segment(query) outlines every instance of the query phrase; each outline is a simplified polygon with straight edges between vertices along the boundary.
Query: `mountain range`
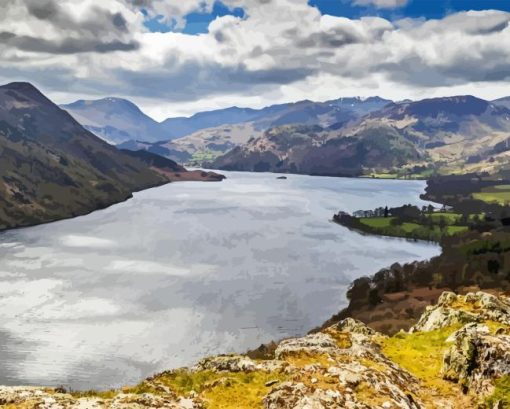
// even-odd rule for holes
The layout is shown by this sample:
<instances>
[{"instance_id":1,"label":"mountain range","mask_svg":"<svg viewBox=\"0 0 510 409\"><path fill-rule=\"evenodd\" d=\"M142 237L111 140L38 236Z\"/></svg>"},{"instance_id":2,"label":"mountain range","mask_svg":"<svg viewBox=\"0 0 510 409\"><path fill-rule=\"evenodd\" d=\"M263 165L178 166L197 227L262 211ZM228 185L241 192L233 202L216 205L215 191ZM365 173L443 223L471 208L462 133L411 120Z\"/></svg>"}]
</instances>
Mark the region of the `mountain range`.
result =
<instances>
[{"instance_id":1,"label":"mountain range","mask_svg":"<svg viewBox=\"0 0 510 409\"><path fill-rule=\"evenodd\" d=\"M424 176L432 171L454 173L460 171L494 171L508 166L510 126L510 111L503 101L491 102L470 96L457 96L396 103L390 103L359 118L327 127L297 125L273 128L220 156L209 165L213 168L233 170L269 171L348 176L356 176L370 174L420 174Z\"/></svg>"},{"instance_id":2,"label":"mountain range","mask_svg":"<svg viewBox=\"0 0 510 409\"><path fill-rule=\"evenodd\" d=\"M266 129L270 127L293 123L297 120L301 123L322 123L326 122L337 123L350 118L354 115L365 113L381 107L390 101L376 97L367 99L355 98L343 98L323 103L316 103L311 101L274 105L260 109L234 107L198 113L190 117L169 118L159 123L142 112L133 102L119 98L109 97L97 100L79 100L69 104L61 105L61 108L69 112L84 127L112 144L118 144L130 141L131 145L135 141L147 143L166 142L189 135L208 128L245 123L255 123L257 129Z\"/></svg>"},{"instance_id":3,"label":"mountain range","mask_svg":"<svg viewBox=\"0 0 510 409\"><path fill-rule=\"evenodd\" d=\"M220 110L198 113L188 118L170 118L158 124L129 102L111 98L88 102L80 101L63 107L92 131L107 139L104 129L110 130L108 134L124 135L118 148L136 151L143 150L183 163L227 170L270 171L351 176L370 174L415 174L425 177L432 172L493 171L507 165L510 142L510 97L489 101L471 96L456 96L420 100L395 102L378 97L364 98L342 98L324 102L302 101L256 109L234 107ZM99 131L91 125L94 121L102 127Z\"/></svg>"},{"instance_id":4,"label":"mountain range","mask_svg":"<svg viewBox=\"0 0 510 409\"><path fill-rule=\"evenodd\" d=\"M0 229L29 225L80 215L127 199L135 191L167 183L173 180L194 179L213 180L222 179L219 175L186 171L183 167L170 160L150 153L124 152L105 142L84 128L70 115L56 105L29 83L11 83L0 87Z\"/></svg>"}]
</instances>

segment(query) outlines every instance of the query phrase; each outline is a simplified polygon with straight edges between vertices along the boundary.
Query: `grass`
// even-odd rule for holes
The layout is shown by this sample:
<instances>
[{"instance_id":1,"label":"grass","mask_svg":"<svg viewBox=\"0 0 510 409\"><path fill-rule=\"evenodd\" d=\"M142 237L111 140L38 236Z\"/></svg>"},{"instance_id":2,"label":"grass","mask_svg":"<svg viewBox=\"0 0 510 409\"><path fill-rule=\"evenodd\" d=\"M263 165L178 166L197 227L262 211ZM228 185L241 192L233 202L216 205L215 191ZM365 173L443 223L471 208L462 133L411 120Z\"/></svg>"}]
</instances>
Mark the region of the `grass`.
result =
<instances>
[{"instance_id":1,"label":"grass","mask_svg":"<svg viewBox=\"0 0 510 409\"><path fill-rule=\"evenodd\" d=\"M287 379L287 375L277 371L270 373L258 371L250 372L235 372L191 371L183 369L161 373L149 382L144 382L134 387L122 391L135 394L148 393L158 393L151 384L158 384L166 386L182 397L193 391L200 393L207 403L207 409L257 408L262 406L262 399L269 392L270 388L265 386L267 382L276 380L281 383Z\"/></svg>"},{"instance_id":2,"label":"grass","mask_svg":"<svg viewBox=\"0 0 510 409\"><path fill-rule=\"evenodd\" d=\"M218 383L218 385L205 391L203 396L207 404L207 409L239 409L262 408L263 404L262 400L272 388L264 385L270 381L277 380L280 382L285 380L286 376L280 373L251 372L249 373L238 373L232 374L225 378L225 381Z\"/></svg>"},{"instance_id":3,"label":"grass","mask_svg":"<svg viewBox=\"0 0 510 409\"><path fill-rule=\"evenodd\" d=\"M453 212L434 212L429 215L429 216L434 222L438 222L442 218L449 224L453 224L457 223L461 216L461 214Z\"/></svg>"},{"instance_id":4,"label":"grass","mask_svg":"<svg viewBox=\"0 0 510 409\"><path fill-rule=\"evenodd\" d=\"M447 226L446 229L448 235L452 235L467 231L468 230L468 226Z\"/></svg>"},{"instance_id":5,"label":"grass","mask_svg":"<svg viewBox=\"0 0 510 409\"><path fill-rule=\"evenodd\" d=\"M508 205L510 202L510 185L504 184L500 185L497 185L482 189L482 191L480 192L473 193L473 198L479 200L489 203L497 203L501 205Z\"/></svg>"},{"instance_id":6,"label":"grass","mask_svg":"<svg viewBox=\"0 0 510 409\"><path fill-rule=\"evenodd\" d=\"M389 358L420 379L428 386L445 393L449 393L453 391L454 385L442 379L440 373L442 366L443 355L448 346L445 341L454 331L460 328L461 325L428 332L419 332L411 334L405 333L398 333L392 337L380 340L383 353Z\"/></svg>"},{"instance_id":7,"label":"grass","mask_svg":"<svg viewBox=\"0 0 510 409\"><path fill-rule=\"evenodd\" d=\"M510 407L510 375L506 375L499 379L495 383L495 389L493 393L486 401L487 406L493 408L491 407L496 407L496 402L501 402L503 408Z\"/></svg>"},{"instance_id":8,"label":"grass","mask_svg":"<svg viewBox=\"0 0 510 409\"><path fill-rule=\"evenodd\" d=\"M360 222L366 225L367 226L374 228L378 228L389 227L391 224L391 220L395 219L393 217L369 217L365 218L360 218Z\"/></svg>"},{"instance_id":9,"label":"grass","mask_svg":"<svg viewBox=\"0 0 510 409\"><path fill-rule=\"evenodd\" d=\"M468 227L464 225L454 225L459 215L455 213L448 213L444 212L431 215L434 221L438 221L440 217L445 217L447 224L443 232L438 225L431 226L413 222L407 222L397 225L391 224L395 217L373 217L359 218L359 222L366 227L368 231L372 233L396 237L413 238L427 240L439 241L440 237L444 235L454 235L468 230ZM444 215L448 215L446 218Z\"/></svg>"}]
</instances>

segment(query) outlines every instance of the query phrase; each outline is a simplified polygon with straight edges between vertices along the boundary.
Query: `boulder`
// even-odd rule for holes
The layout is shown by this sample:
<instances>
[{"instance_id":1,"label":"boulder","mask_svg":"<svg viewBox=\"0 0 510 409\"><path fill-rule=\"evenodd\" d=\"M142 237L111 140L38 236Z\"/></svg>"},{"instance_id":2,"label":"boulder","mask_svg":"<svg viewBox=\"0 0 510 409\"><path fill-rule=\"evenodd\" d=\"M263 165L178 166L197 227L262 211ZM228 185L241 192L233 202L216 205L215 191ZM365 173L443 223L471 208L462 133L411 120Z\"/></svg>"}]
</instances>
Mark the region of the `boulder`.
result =
<instances>
[{"instance_id":1,"label":"boulder","mask_svg":"<svg viewBox=\"0 0 510 409\"><path fill-rule=\"evenodd\" d=\"M464 296L449 292L444 292L439 299L437 305L428 307L419 319L418 323L411 328L410 332L423 331L431 331L459 324L475 323L489 320L499 322L503 324L510 325L510 298L502 296L498 297L494 295L482 292L473 293L469 293Z\"/></svg>"},{"instance_id":2,"label":"boulder","mask_svg":"<svg viewBox=\"0 0 510 409\"><path fill-rule=\"evenodd\" d=\"M510 375L510 336L503 332L491 334L487 326L476 324L468 324L450 336L448 341L454 344L444 354L442 373L444 378L458 383L465 388L473 388L478 393L486 395L492 391L494 381L502 376Z\"/></svg>"}]
</instances>

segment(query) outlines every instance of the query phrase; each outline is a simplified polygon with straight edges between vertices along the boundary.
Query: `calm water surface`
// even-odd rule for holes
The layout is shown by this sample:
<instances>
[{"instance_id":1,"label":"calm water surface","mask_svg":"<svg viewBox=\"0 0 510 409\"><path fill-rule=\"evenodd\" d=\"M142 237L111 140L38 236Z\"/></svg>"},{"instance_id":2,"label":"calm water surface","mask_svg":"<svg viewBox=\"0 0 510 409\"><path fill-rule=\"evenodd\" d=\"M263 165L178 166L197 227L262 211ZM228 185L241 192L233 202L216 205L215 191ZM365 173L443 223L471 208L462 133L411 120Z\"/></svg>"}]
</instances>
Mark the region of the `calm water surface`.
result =
<instances>
[{"instance_id":1,"label":"calm water surface","mask_svg":"<svg viewBox=\"0 0 510 409\"><path fill-rule=\"evenodd\" d=\"M135 383L157 371L190 364L206 355L242 351L273 339L302 334L331 316L346 304L345 293L348 285L354 278L372 273L394 262L428 258L439 253L437 246L394 239L362 236L330 222L333 212L373 208L380 205L422 204L418 197L424 188L424 182L316 177L289 175L287 180L277 180L275 174L227 173L228 179L220 183L181 182L137 193L133 199L83 217L0 234L0 384L66 385L75 389L115 387Z\"/></svg>"}]
</instances>

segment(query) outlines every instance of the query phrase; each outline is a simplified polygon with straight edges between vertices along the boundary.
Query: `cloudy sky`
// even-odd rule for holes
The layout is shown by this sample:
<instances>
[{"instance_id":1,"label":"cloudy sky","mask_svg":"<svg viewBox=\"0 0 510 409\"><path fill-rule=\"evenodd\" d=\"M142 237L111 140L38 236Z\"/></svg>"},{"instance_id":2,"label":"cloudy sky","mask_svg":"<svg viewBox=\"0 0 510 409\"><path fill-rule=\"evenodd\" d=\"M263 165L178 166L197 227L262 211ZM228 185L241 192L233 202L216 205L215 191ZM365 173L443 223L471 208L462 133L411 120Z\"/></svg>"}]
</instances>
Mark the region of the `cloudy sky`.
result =
<instances>
[{"instance_id":1,"label":"cloudy sky","mask_svg":"<svg viewBox=\"0 0 510 409\"><path fill-rule=\"evenodd\" d=\"M58 103L112 96L126 97L137 103L147 113L158 119L232 105L258 107L276 103L305 99L324 100L347 96L381 96L394 99L416 98L470 93L487 99L510 95L510 0L221 0L6 0L2 0L0 19L0 82L30 81Z\"/></svg>"}]
</instances>

